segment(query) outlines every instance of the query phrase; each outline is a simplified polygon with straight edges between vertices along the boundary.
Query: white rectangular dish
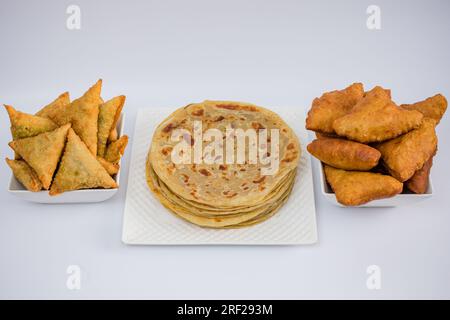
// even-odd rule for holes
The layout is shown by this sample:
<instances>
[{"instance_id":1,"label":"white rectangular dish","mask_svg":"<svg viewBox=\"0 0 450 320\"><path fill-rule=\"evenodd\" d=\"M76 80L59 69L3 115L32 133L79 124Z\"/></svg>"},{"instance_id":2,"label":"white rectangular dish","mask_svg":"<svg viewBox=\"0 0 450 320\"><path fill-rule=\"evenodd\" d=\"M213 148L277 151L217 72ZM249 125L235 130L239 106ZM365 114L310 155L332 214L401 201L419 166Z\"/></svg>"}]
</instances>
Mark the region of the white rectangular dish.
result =
<instances>
[{"instance_id":1,"label":"white rectangular dish","mask_svg":"<svg viewBox=\"0 0 450 320\"><path fill-rule=\"evenodd\" d=\"M12 175L11 176L8 192L24 200L33 202L50 204L69 203L84 203L101 202L107 200L117 193L118 189L95 189L77 190L63 193L56 196L50 196L46 190L35 192L31 192L25 189L21 183ZM123 134L124 124L124 115L122 113L117 124L118 135L120 136ZM121 171L119 168L119 172L113 177L119 186L120 184L120 175Z\"/></svg>"},{"instance_id":2,"label":"white rectangular dish","mask_svg":"<svg viewBox=\"0 0 450 320\"><path fill-rule=\"evenodd\" d=\"M304 126L304 116L293 108L278 108L274 110L291 126L298 136L302 145L302 153L295 185L288 201L273 217L262 223L247 228L235 229L213 229L203 228L189 223L175 216L159 203L147 186L145 172L146 159L154 131L158 124L174 111L172 109L140 109L137 116L133 140L129 178L124 213L122 241L127 244L140 245L286 245L311 244L317 242L314 195L310 155L305 150L307 135Z\"/></svg>"},{"instance_id":3,"label":"white rectangular dish","mask_svg":"<svg viewBox=\"0 0 450 320\"><path fill-rule=\"evenodd\" d=\"M432 197L433 193L433 190L431 178L430 178L428 187L427 191L423 194L406 193L402 193L390 198L375 200L365 204L357 207L393 207L400 206L413 205L419 202ZM322 163L318 159L314 158L314 160L319 172L319 179L321 186L321 192L323 197L329 202L337 206L345 207L337 201L334 193L330 186L327 183Z\"/></svg>"}]
</instances>

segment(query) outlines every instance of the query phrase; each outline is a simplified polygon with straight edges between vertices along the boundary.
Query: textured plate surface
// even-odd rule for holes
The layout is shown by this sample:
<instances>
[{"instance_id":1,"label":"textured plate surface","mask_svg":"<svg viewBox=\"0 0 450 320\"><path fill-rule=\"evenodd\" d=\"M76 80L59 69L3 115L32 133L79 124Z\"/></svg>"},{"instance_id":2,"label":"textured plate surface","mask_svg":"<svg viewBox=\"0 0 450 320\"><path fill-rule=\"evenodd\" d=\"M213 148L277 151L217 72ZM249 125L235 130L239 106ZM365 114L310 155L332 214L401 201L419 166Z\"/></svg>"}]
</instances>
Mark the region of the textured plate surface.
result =
<instances>
[{"instance_id":1,"label":"textured plate surface","mask_svg":"<svg viewBox=\"0 0 450 320\"><path fill-rule=\"evenodd\" d=\"M133 138L131 160L124 215L122 239L124 243L140 245L201 245L206 244L263 245L311 244L317 242L314 195L310 155L305 151L305 144L307 136L304 126L304 115L291 108L271 109L278 113L289 125L299 137L302 148L302 153L295 185L288 202L270 219L262 223L248 228L219 230L202 228L187 222L175 216L158 202L147 186L145 175L145 162L154 131L158 124L171 113L171 109L140 109L137 115L135 131Z\"/></svg>"}]
</instances>

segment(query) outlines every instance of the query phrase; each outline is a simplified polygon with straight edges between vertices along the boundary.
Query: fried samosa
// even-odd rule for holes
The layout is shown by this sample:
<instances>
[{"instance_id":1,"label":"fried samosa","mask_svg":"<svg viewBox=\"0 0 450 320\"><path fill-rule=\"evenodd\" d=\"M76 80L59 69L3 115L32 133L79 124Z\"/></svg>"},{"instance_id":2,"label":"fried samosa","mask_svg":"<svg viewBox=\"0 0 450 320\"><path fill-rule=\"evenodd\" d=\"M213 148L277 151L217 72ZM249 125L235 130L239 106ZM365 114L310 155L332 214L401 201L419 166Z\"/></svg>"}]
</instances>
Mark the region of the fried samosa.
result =
<instances>
[{"instance_id":1,"label":"fried samosa","mask_svg":"<svg viewBox=\"0 0 450 320\"><path fill-rule=\"evenodd\" d=\"M28 190L33 192L37 192L41 190L43 186L36 173L25 161L21 160L11 160L7 158L5 160L12 171L17 180Z\"/></svg>"},{"instance_id":2,"label":"fried samosa","mask_svg":"<svg viewBox=\"0 0 450 320\"><path fill-rule=\"evenodd\" d=\"M113 163L117 163L120 159L124 152L128 142L128 136L124 135L117 140L109 144L106 150L104 159L109 162Z\"/></svg>"},{"instance_id":3,"label":"fried samosa","mask_svg":"<svg viewBox=\"0 0 450 320\"><path fill-rule=\"evenodd\" d=\"M42 183L44 189L49 189L53 175L55 171L62 153L65 144L67 133L70 127L70 123L51 131L42 133L36 136L17 140L10 142L9 145L12 149L20 155L36 173Z\"/></svg>"},{"instance_id":4,"label":"fried samosa","mask_svg":"<svg viewBox=\"0 0 450 320\"><path fill-rule=\"evenodd\" d=\"M53 101L51 103L44 107L35 114L38 116L43 117L52 120L56 117L55 116L62 112L65 107L70 103L70 97L68 92L65 92L60 95Z\"/></svg>"},{"instance_id":5,"label":"fried samosa","mask_svg":"<svg viewBox=\"0 0 450 320\"><path fill-rule=\"evenodd\" d=\"M125 96L122 95L114 98L104 103L99 105L98 128L98 135L97 133L98 140L97 155L101 157L105 155L107 141L110 136L112 129L116 127L117 124L116 115L121 113L125 100Z\"/></svg>"},{"instance_id":6,"label":"fried samosa","mask_svg":"<svg viewBox=\"0 0 450 320\"><path fill-rule=\"evenodd\" d=\"M71 122L73 129L86 145L93 155L97 155L97 140L98 122L99 106L103 101L100 96L102 84L102 80L100 79L82 96L63 108L62 112L55 114L53 119L59 126Z\"/></svg>"},{"instance_id":7,"label":"fried samosa","mask_svg":"<svg viewBox=\"0 0 450 320\"><path fill-rule=\"evenodd\" d=\"M51 195L56 195L66 191L91 188L117 188L117 184L111 177L102 165L98 162L96 158L73 130L71 128L68 134L66 147L49 193Z\"/></svg>"},{"instance_id":8,"label":"fried samosa","mask_svg":"<svg viewBox=\"0 0 450 320\"><path fill-rule=\"evenodd\" d=\"M97 157L98 162L102 165L111 176L118 173L120 166L118 163L114 164L107 161L105 159L101 157Z\"/></svg>"}]
</instances>

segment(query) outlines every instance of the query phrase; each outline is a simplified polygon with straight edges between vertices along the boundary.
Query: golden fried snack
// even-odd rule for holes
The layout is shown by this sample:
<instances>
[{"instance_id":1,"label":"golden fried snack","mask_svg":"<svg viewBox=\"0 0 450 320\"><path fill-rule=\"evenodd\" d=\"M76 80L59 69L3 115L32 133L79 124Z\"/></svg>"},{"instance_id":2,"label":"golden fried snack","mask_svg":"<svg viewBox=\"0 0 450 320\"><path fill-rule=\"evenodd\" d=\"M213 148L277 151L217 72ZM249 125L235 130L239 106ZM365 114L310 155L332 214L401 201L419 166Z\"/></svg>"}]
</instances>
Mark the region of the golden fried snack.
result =
<instances>
[{"instance_id":1,"label":"golden fried snack","mask_svg":"<svg viewBox=\"0 0 450 320\"><path fill-rule=\"evenodd\" d=\"M333 123L334 120L347 114L364 95L363 85L360 83L355 83L342 90L338 90L325 93L319 98L314 99L312 106L308 113L306 121L306 129L320 132L334 134Z\"/></svg>"},{"instance_id":2,"label":"golden fried snack","mask_svg":"<svg viewBox=\"0 0 450 320\"><path fill-rule=\"evenodd\" d=\"M12 106L4 105L8 113L10 120L11 125L10 128L13 140L21 139L23 138L35 136L41 133L53 130L58 126L54 122L46 118L40 117L25 113L15 110ZM20 159L20 157L15 153L15 159Z\"/></svg>"},{"instance_id":3,"label":"golden fried snack","mask_svg":"<svg viewBox=\"0 0 450 320\"><path fill-rule=\"evenodd\" d=\"M123 103L122 106L116 110L116 112L113 123L112 125L110 134L108 138L108 142L112 142L117 140L118 138L117 124L120 117L123 106ZM125 95L124 98L125 100Z\"/></svg>"},{"instance_id":4,"label":"golden fried snack","mask_svg":"<svg viewBox=\"0 0 450 320\"><path fill-rule=\"evenodd\" d=\"M118 138L118 133L117 128L113 128L108 138L108 143L110 143L116 141Z\"/></svg>"},{"instance_id":5,"label":"golden fried snack","mask_svg":"<svg viewBox=\"0 0 450 320\"><path fill-rule=\"evenodd\" d=\"M377 165L381 155L379 151L367 145L356 142L341 139L329 138L323 138L321 139L316 139L307 146L307 150L314 156L325 163L336 168L347 170L368 171Z\"/></svg>"},{"instance_id":6,"label":"golden fried snack","mask_svg":"<svg viewBox=\"0 0 450 320\"><path fill-rule=\"evenodd\" d=\"M23 158L34 170L42 183L44 189L49 189L52 179L52 178L57 166L65 144L67 133L70 127L70 123L51 131L42 133L36 136L13 141L9 143L9 146Z\"/></svg>"},{"instance_id":7,"label":"golden fried snack","mask_svg":"<svg viewBox=\"0 0 450 320\"><path fill-rule=\"evenodd\" d=\"M409 131L416 128L421 124L423 116L420 112L413 110L407 110L401 109L383 95L372 94L373 90L366 94L364 99L358 103L350 114L344 116L334 121L333 127L337 134L346 138L363 143L379 142L394 138Z\"/></svg>"},{"instance_id":8,"label":"golden fried snack","mask_svg":"<svg viewBox=\"0 0 450 320\"><path fill-rule=\"evenodd\" d=\"M335 138L339 138L340 137L334 134L326 134L318 132L315 132L315 135L317 139Z\"/></svg>"},{"instance_id":9,"label":"golden fried snack","mask_svg":"<svg viewBox=\"0 0 450 320\"><path fill-rule=\"evenodd\" d=\"M390 176L371 172L349 171L338 169L325 165L324 167L326 178L331 187L335 193L337 201L346 206L356 206L361 205L373 200L392 197L402 192L403 184Z\"/></svg>"},{"instance_id":10,"label":"golden fried snack","mask_svg":"<svg viewBox=\"0 0 450 320\"><path fill-rule=\"evenodd\" d=\"M445 97L441 94L437 94L424 100L413 104L402 104L400 107L407 110L416 110L422 113L426 117L432 118L432 119L436 120L437 124L439 123L447 108L447 101Z\"/></svg>"},{"instance_id":11,"label":"golden fried snack","mask_svg":"<svg viewBox=\"0 0 450 320\"><path fill-rule=\"evenodd\" d=\"M39 192L42 188L42 184L34 170L23 160L12 160L5 158L6 162L11 169L14 175L21 184L28 190L34 192Z\"/></svg>"},{"instance_id":12,"label":"golden fried snack","mask_svg":"<svg viewBox=\"0 0 450 320\"><path fill-rule=\"evenodd\" d=\"M437 137L435 131L436 121L430 118L424 118L422 124L419 128L409 132L408 133L396 138L376 145L375 148L381 152L383 162L391 175L400 181L403 182L411 178L417 170L421 169L429 158L436 152L437 146Z\"/></svg>"},{"instance_id":13,"label":"golden fried snack","mask_svg":"<svg viewBox=\"0 0 450 320\"><path fill-rule=\"evenodd\" d=\"M68 92L65 92L60 95L52 102L37 112L36 115L42 117L47 118L52 120L57 114L61 113L64 108L70 103L70 97Z\"/></svg>"},{"instance_id":14,"label":"golden fried snack","mask_svg":"<svg viewBox=\"0 0 450 320\"><path fill-rule=\"evenodd\" d=\"M56 195L66 191L91 188L117 188L117 184L92 154L87 147L71 128L69 129L66 147L49 193L51 195Z\"/></svg>"},{"instance_id":15,"label":"golden fried snack","mask_svg":"<svg viewBox=\"0 0 450 320\"><path fill-rule=\"evenodd\" d=\"M121 95L110 100L104 103L99 105L98 128L98 132L97 136L98 140L97 156L103 157L105 153L106 147L107 142L112 130L116 125L116 115L118 112L119 116L125 101L125 96Z\"/></svg>"},{"instance_id":16,"label":"golden fried snack","mask_svg":"<svg viewBox=\"0 0 450 320\"><path fill-rule=\"evenodd\" d=\"M102 80L100 79L81 97L75 100L64 108L62 111L55 115L53 119L59 126L70 122L74 131L76 132L89 149L93 155L97 155L97 138L98 122L99 106L103 101L100 96L102 84Z\"/></svg>"},{"instance_id":17,"label":"golden fried snack","mask_svg":"<svg viewBox=\"0 0 450 320\"><path fill-rule=\"evenodd\" d=\"M102 165L111 176L118 173L119 169L120 169L120 165L117 163L115 164L107 161L103 158L98 156L97 157L98 162Z\"/></svg>"},{"instance_id":18,"label":"golden fried snack","mask_svg":"<svg viewBox=\"0 0 450 320\"><path fill-rule=\"evenodd\" d=\"M433 157L429 157L431 158L426 162L425 163L423 167L417 171L415 173L410 179L405 182L406 187L411 191L417 194L422 194L426 192L428 188L429 182L429 175L431 170Z\"/></svg>"},{"instance_id":19,"label":"golden fried snack","mask_svg":"<svg viewBox=\"0 0 450 320\"><path fill-rule=\"evenodd\" d=\"M368 108L375 110L380 109L386 105L387 103L391 102L391 92L389 89L385 89L380 86L376 86L369 91L365 92L364 99L360 99L356 105L352 108L351 112L359 111Z\"/></svg>"},{"instance_id":20,"label":"golden fried snack","mask_svg":"<svg viewBox=\"0 0 450 320\"><path fill-rule=\"evenodd\" d=\"M128 136L124 135L117 140L109 144L106 150L104 159L109 162L113 163L117 163L120 159L124 152L128 142Z\"/></svg>"}]
</instances>

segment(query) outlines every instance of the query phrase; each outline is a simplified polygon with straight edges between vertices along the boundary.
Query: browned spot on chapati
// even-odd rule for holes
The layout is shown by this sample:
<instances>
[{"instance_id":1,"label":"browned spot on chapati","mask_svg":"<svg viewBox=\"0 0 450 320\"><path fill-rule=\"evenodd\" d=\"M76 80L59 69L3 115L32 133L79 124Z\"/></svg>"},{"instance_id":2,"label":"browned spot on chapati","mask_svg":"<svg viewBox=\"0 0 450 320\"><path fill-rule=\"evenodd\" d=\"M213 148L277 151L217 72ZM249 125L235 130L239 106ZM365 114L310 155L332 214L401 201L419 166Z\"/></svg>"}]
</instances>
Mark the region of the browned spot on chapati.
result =
<instances>
[{"instance_id":1,"label":"browned spot on chapati","mask_svg":"<svg viewBox=\"0 0 450 320\"><path fill-rule=\"evenodd\" d=\"M217 108L225 109L230 110L242 110L256 112L257 110L257 108L253 106L242 105L234 104L220 104L215 106Z\"/></svg>"},{"instance_id":2,"label":"browned spot on chapati","mask_svg":"<svg viewBox=\"0 0 450 320\"><path fill-rule=\"evenodd\" d=\"M252 124L251 124L253 129L256 130L265 129L265 127L261 124L258 122L252 122Z\"/></svg>"},{"instance_id":3,"label":"browned spot on chapati","mask_svg":"<svg viewBox=\"0 0 450 320\"><path fill-rule=\"evenodd\" d=\"M211 174L212 173L207 170L203 168L199 170L199 173L205 176L210 176Z\"/></svg>"},{"instance_id":4,"label":"browned spot on chapati","mask_svg":"<svg viewBox=\"0 0 450 320\"><path fill-rule=\"evenodd\" d=\"M192 115L197 116L203 116L204 114L204 110L202 109L197 109L199 110L194 110L192 113Z\"/></svg>"},{"instance_id":5,"label":"browned spot on chapati","mask_svg":"<svg viewBox=\"0 0 450 320\"><path fill-rule=\"evenodd\" d=\"M264 176L260 177L260 178L253 181L253 183L258 184L263 182L266 178L266 176Z\"/></svg>"},{"instance_id":6,"label":"browned spot on chapati","mask_svg":"<svg viewBox=\"0 0 450 320\"><path fill-rule=\"evenodd\" d=\"M172 152L173 148L170 146L165 146L167 147L163 147L161 151L164 156L166 156L170 153Z\"/></svg>"}]
</instances>

